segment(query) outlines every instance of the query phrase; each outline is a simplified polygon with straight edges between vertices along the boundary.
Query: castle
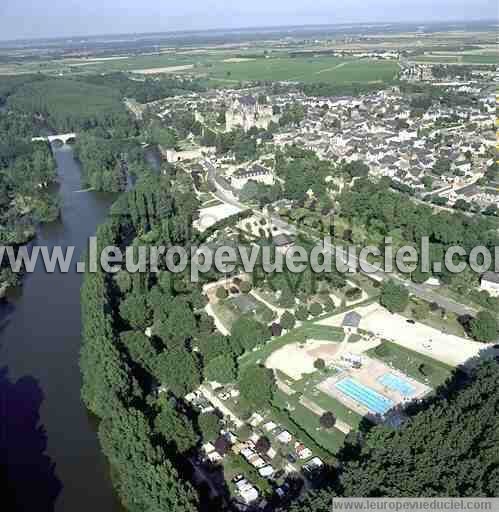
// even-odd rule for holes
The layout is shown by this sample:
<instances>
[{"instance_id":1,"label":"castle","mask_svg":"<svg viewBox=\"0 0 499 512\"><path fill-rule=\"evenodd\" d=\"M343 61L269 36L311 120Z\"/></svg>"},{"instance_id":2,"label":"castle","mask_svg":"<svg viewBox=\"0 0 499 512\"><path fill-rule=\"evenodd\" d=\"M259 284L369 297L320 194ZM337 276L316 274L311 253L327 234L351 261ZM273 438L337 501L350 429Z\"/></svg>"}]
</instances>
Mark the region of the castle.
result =
<instances>
[{"instance_id":1,"label":"castle","mask_svg":"<svg viewBox=\"0 0 499 512\"><path fill-rule=\"evenodd\" d=\"M252 96L245 96L234 100L226 113L226 131L231 131L237 127L241 127L245 132L254 127L267 130L271 122L277 120L273 114L272 106L261 104Z\"/></svg>"}]
</instances>

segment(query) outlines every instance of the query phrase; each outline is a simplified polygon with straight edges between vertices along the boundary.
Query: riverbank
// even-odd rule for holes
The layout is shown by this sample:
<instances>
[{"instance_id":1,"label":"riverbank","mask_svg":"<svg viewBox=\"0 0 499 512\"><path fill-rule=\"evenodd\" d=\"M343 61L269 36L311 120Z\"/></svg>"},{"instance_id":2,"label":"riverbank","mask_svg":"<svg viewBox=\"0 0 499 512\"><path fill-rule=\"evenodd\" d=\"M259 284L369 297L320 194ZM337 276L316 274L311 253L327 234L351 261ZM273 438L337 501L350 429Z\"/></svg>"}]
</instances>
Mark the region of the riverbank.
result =
<instances>
[{"instance_id":1,"label":"riverbank","mask_svg":"<svg viewBox=\"0 0 499 512\"><path fill-rule=\"evenodd\" d=\"M45 454L55 466L55 472L62 485L50 509L56 512L87 512L91 510L105 510L109 512L123 512L114 492L108 463L101 451L96 432L97 421L89 415L80 398L81 379L78 365L81 341L80 293L82 275L77 273L74 264L68 273L55 272L51 274L46 273L42 264L38 264L34 273L26 274L22 287L11 289L6 294L8 300L0 306L3 320L0 331L0 367L8 367L10 380L32 381L40 396L39 413L39 426L47 433ZM54 246L75 247L74 260L81 258L88 245L88 239L95 234L98 225L106 219L110 205L116 200L116 195L95 192L77 193L81 189L80 170L70 147L54 148L60 184L61 216L57 221L39 226L35 243L51 250ZM36 504L28 510L38 510Z\"/></svg>"}]
</instances>

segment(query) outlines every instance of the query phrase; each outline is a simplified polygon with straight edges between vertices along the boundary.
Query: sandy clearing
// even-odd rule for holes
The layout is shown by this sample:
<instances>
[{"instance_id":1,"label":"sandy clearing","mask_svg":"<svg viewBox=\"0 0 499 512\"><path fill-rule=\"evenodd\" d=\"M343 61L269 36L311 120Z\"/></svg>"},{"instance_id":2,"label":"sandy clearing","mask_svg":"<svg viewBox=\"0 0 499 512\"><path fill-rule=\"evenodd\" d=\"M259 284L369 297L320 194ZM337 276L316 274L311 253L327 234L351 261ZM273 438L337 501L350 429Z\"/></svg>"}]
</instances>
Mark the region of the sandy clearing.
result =
<instances>
[{"instance_id":1,"label":"sandy clearing","mask_svg":"<svg viewBox=\"0 0 499 512\"><path fill-rule=\"evenodd\" d=\"M406 318L397 314L392 314L378 304L372 304L368 306L360 307L355 309L362 317L359 327L364 330L374 333L378 337L387 339L406 348L453 366L458 366L479 355L482 350L487 350L491 345L483 344L464 338L442 332L436 329L420 323L411 324L407 322ZM319 321L320 325L341 326L345 313Z\"/></svg>"},{"instance_id":2,"label":"sandy clearing","mask_svg":"<svg viewBox=\"0 0 499 512\"><path fill-rule=\"evenodd\" d=\"M189 64L191 65L173 66L163 67L143 69L134 70L130 71L137 74L148 75L164 73L172 73L189 70L194 68L194 64Z\"/></svg>"},{"instance_id":3,"label":"sandy clearing","mask_svg":"<svg viewBox=\"0 0 499 512\"><path fill-rule=\"evenodd\" d=\"M295 381L302 379L304 375L316 372L316 368L314 367L314 363L319 357L325 360L326 365L334 359L340 348L340 344L335 342L308 340L306 344L302 345L298 343L290 344L272 353L266 361L265 366L272 369L281 371Z\"/></svg>"},{"instance_id":4,"label":"sandy clearing","mask_svg":"<svg viewBox=\"0 0 499 512\"><path fill-rule=\"evenodd\" d=\"M204 231L213 225L217 222L230 216L239 213L241 209L233 205L226 203L224 203L219 205L211 207L201 209L199 218L196 222L196 226L202 231Z\"/></svg>"}]
</instances>

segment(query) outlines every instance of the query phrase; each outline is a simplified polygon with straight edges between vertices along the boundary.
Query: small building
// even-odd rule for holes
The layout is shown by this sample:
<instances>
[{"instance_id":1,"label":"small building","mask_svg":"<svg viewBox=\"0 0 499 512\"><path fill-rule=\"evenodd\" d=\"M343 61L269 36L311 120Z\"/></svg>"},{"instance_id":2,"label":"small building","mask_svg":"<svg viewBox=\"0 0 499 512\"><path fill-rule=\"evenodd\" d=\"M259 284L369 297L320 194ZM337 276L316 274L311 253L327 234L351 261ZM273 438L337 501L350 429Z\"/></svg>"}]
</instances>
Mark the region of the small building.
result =
<instances>
[{"instance_id":1,"label":"small building","mask_svg":"<svg viewBox=\"0 0 499 512\"><path fill-rule=\"evenodd\" d=\"M487 272L482 276L481 283L481 289L487 291L491 296L495 297L499 297L499 273L493 272Z\"/></svg>"},{"instance_id":2,"label":"small building","mask_svg":"<svg viewBox=\"0 0 499 512\"><path fill-rule=\"evenodd\" d=\"M290 433L286 431L282 431L277 437L277 439L280 443L284 444L288 444L292 441L292 437Z\"/></svg>"},{"instance_id":3,"label":"small building","mask_svg":"<svg viewBox=\"0 0 499 512\"><path fill-rule=\"evenodd\" d=\"M355 311L351 311L346 314L345 315L342 322L342 326L349 329L357 329L359 326L362 319L361 315Z\"/></svg>"},{"instance_id":4,"label":"small building","mask_svg":"<svg viewBox=\"0 0 499 512\"><path fill-rule=\"evenodd\" d=\"M320 458L316 457L303 466L303 471L311 473L322 468L324 465L323 461Z\"/></svg>"},{"instance_id":5,"label":"small building","mask_svg":"<svg viewBox=\"0 0 499 512\"><path fill-rule=\"evenodd\" d=\"M236 487L241 500L244 504L249 505L253 503L259 498L259 494L256 488L252 485L245 479L244 479L236 483Z\"/></svg>"},{"instance_id":6,"label":"small building","mask_svg":"<svg viewBox=\"0 0 499 512\"><path fill-rule=\"evenodd\" d=\"M271 421L263 425L263 429L267 432L271 432L277 428L277 424L275 424L275 423Z\"/></svg>"},{"instance_id":7,"label":"small building","mask_svg":"<svg viewBox=\"0 0 499 512\"><path fill-rule=\"evenodd\" d=\"M269 465L270 466L266 466L258 470L259 474L264 478L270 478L274 475L275 471L273 467Z\"/></svg>"},{"instance_id":8,"label":"small building","mask_svg":"<svg viewBox=\"0 0 499 512\"><path fill-rule=\"evenodd\" d=\"M247 459L247 460L249 464L258 469L260 469L266 466L266 462L257 454L254 454Z\"/></svg>"},{"instance_id":9,"label":"small building","mask_svg":"<svg viewBox=\"0 0 499 512\"><path fill-rule=\"evenodd\" d=\"M248 423L253 427L258 427L262 422L263 424L264 419L262 416L257 413L254 413L251 417Z\"/></svg>"},{"instance_id":10,"label":"small building","mask_svg":"<svg viewBox=\"0 0 499 512\"><path fill-rule=\"evenodd\" d=\"M297 455L300 460L304 460L309 459L313 455L311 450L304 446L303 444L299 443L295 443L295 451Z\"/></svg>"},{"instance_id":11,"label":"small building","mask_svg":"<svg viewBox=\"0 0 499 512\"><path fill-rule=\"evenodd\" d=\"M276 449L275 451L272 447L267 451L266 456L271 460L275 458L277 454Z\"/></svg>"},{"instance_id":12,"label":"small building","mask_svg":"<svg viewBox=\"0 0 499 512\"><path fill-rule=\"evenodd\" d=\"M345 363L354 368L358 369L362 367L362 357L359 355L348 352L341 356L341 360Z\"/></svg>"}]
</instances>

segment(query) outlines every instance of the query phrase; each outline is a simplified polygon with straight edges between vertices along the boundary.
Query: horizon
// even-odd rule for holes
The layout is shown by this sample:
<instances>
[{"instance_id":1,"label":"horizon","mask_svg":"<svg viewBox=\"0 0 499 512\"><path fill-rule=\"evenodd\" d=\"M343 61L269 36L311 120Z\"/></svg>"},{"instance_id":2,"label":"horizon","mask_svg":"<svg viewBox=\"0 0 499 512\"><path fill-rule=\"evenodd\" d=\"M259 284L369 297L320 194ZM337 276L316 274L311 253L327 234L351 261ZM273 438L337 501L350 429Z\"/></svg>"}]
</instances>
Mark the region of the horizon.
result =
<instances>
[{"instance_id":1,"label":"horizon","mask_svg":"<svg viewBox=\"0 0 499 512\"><path fill-rule=\"evenodd\" d=\"M322 0L312 7L302 6L299 0L291 8L286 0L277 0L270 8L261 0L256 0L250 5L223 5L225 0L212 0L212 6L205 7L194 0L185 5L174 7L172 13L165 7L154 5L156 0L144 0L140 6L132 0L125 0L117 4L101 6L91 0L83 5L77 0L53 0L50 11L39 12L40 5L31 5L34 0L6 0L6 4L0 7L0 41L7 42L131 35L153 35L179 33L312 27L332 27L346 25L377 25L497 22L497 11L494 0L479 0L477 5L470 6L463 0L444 0L433 2L426 0L413 0L401 7L393 0L378 0L374 5L362 6L340 4L332 7ZM474 16L479 11L479 17Z\"/></svg>"}]
</instances>

